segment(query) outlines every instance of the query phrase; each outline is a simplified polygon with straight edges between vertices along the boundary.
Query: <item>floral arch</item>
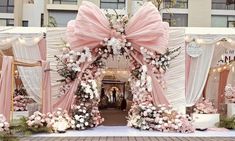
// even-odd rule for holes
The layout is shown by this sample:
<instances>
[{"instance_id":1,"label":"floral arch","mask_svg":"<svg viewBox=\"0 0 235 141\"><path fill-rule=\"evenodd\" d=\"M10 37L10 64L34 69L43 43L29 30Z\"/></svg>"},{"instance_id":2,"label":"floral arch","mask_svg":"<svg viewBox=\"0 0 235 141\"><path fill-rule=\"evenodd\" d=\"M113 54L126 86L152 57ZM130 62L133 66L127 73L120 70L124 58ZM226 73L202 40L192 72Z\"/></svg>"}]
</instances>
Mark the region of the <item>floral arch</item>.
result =
<instances>
[{"instance_id":1,"label":"floral arch","mask_svg":"<svg viewBox=\"0 0 235 141\"><path fill-rule=\"evenodd\" d=\"M179 114L173 110L165 96L166 88L164 79L164 75L168 68L171 59L174 59L175 54L179 53L180 48L173 50L167 49L168 39L168 24L164 23L156 7L151 3L147 3L141 7L131 19L126 16L113 15L109 14L104 15L97 6L89 2L83 2L79 9L76 19L68 23L67 32L67 39L70 46L63 49L63 55L57 57L58 63L58 72L64 79L64 85L61 90L63 94L57 102L53 106L54 109L61 108L71 111L75 120L75 129L84 129L96 126L104 122L98 110L99 92L96 81L101 74L104 64L104 60L111 56L120 56L128 58L131 63L129 70L131 73L130 83L133 96L133 104L129 114L128 125L137 128L149 130L168 131L175 130L181 132L187 132L192 131L189 126L183 124L189 124L188 117ZM181 125L185 128L180 129Z\"/></svg>"}]
</instances>

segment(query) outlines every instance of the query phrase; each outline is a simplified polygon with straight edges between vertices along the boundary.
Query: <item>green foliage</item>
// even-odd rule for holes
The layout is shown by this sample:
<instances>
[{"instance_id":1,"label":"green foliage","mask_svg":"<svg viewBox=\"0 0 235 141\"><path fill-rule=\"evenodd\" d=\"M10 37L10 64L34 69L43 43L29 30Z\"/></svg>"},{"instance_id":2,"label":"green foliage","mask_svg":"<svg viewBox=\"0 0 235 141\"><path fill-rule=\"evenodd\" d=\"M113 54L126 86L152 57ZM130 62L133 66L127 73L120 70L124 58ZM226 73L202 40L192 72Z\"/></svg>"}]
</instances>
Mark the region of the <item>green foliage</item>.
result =
<instances>
[{"instance_id":1,"label":"green foliage","mask_svg":"<svg viewBox=\"0 0 235 141\"><path fill-rule=\"evenodd\" d=\"M219 127L221 127L229 129L235 129L235 115L231 117L221 117L220 124L219 122Z\"/></svg>"},{"instance_id":2,"label":"green foliage","mask_svg":"<svg viewBox=\"0 0 235 141\"><path fill-rule=\"evenodd\" d=\"M57 27L57 23L55 18L51 16L50 15L48 19L48 23L47 27Z\"/></svg>"},{"instance_id":3,"label":"green foliage","mask_svg":"<svg viewBox=\"0 0 235 141\"><path fill-rule=\"evenodd\" d=\"M19 141L19 139L15 136L10 133L0 133L0 141Z\"/></svg>"},{"instance_id":4,"label":"green foliage","mask_svg":"<svg viewBox=\"0 0 235 141\"><path fill-rule=\"evenodd\" d=\"M16 120L12 123L11 127L11 130L15 132L14 133L25 136L31 135L35 133L48 133L52 132L52 128L47 127L43 127L37 128L29 127L27 124L27 118L23 117L18 120Z\"/></svg>"}]
</instances>

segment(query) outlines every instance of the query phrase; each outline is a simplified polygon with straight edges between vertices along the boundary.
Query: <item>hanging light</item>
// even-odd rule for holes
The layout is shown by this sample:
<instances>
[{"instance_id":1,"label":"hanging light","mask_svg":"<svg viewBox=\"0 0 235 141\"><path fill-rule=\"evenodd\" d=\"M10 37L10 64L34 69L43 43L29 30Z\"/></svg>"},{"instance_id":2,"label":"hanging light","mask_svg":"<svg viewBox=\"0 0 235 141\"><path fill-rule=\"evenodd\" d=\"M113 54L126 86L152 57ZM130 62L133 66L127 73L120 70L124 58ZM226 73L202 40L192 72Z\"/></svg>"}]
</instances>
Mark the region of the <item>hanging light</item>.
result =
<instances>
[{"instance_id":1,"label":"hanging light","mask_svg":"<svg viewBox=\"0 0 235 141\"><path fill-rule=\"evenodd\" d=\"M185 37L185 42L190 42L190 38L187 34Z\"/></svg>"},{"instance_id":2,"label":"hanging light","mask_svg":"<svg viewBox=\"0 0 235 141\"><path fill-rule=\"evenodd\" d=\"M198 44L202 44L203 42L203 40L201 39L196 39L196 41Z\"/></svg>"},{"instance_id":3,"label":"hanging light","mask_svg":"<svg viewBox=\"0 0 235 141\"><path fill-rule=\"evenodd\" d=\"M232 43L232 39L228 38L227 41L227 42Z\"/></svg>"}]
</instances>

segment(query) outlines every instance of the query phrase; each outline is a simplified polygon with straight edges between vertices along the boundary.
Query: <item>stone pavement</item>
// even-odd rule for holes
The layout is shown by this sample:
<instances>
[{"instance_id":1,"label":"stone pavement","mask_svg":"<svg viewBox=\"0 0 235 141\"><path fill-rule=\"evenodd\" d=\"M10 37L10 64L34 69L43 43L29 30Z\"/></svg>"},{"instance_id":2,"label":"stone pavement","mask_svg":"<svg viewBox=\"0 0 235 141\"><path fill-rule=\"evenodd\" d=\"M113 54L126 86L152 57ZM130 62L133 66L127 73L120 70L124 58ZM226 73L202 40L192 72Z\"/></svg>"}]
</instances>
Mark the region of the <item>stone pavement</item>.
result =
<instances>
[{"instance_id":1,"label":"stone pavement","mask_svg":"<svg viewBox=\"0 0 235 141\"><path fill-rule=\"evenodd\" d=\"M40 137L31 138L33 137L24 137L26 138L21 138L20 141L235 141L235 138L227 138L205 137L63 137L56 137L50 138Z\"/></svg>"}]
</instances>

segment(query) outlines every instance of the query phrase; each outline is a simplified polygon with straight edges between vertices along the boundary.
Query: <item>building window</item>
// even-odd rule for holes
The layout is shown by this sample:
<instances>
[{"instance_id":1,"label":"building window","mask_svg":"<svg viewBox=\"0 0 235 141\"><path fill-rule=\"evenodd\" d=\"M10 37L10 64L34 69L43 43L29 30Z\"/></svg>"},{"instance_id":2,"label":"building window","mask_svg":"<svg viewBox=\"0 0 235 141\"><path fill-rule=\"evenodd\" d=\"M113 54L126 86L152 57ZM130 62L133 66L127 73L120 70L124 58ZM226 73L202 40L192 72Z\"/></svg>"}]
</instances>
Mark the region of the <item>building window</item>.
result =
<instances>
[{"instance_id":1,"label":"building window","mask_svg":"<svg viewBox=\"0 0 235 141\"><path fill-rule=\"evenodd\" d=\"M212 9L216 9L227 10L235 10L235 0L212 0Z\"/></svg>"},{"instance_id":2,"label":"building window","mask_svg":"<svg viewBox=\"0 0 235 141\"><path fill-rule=\"evenodd\" d=\"M28 27L28 23L30 22L27 21L22 21L22 26L24 27Z\"/></svg>"},{"instance_id":3,"label":"building window","mask_svg":"<svg viewBox=\"0 0 235 141\"><path fill-rule=\"evenodd\" d=\"M0 19L0 26L14 26L14 20L12 19Z\"/></svg>"},{"instance_id":4,"label":"building window","mask_svg":"<svg viewBox=\"0 0 235 141\"><path fill-rule=\"evenodd\" d=\"M174 8L187 9L188 7L188 0L176 0L174 3L173 0L164 0L164 8Z\"/></svg>"},{"instance_id":5,"label":"building window","mask_svg":"<svg viewBox=\"0 0 235 141\"><path fill-rule=\"evenodd\" d=\"M13 13L14 9L14 0L1 0L0 3L0 13Z\"/></svg>"},{"instance_id":6,"label":"building window","mask_svg":"<svg viewBox=\"0 0 235 141\"><path fill-rule=\"evenodd\" d=\"M72 19L75 19L77 15L77 11L62 11L52 10L54 11L49 11L49 17L48 21L49 19L48 23L49 22L47 26L51 27L55 26L62 27L66 27L68 22Z\"/></svg>"},{"instance_id":7,"label":"building window","mask_svg":"<svg viewBox=\"0 0 235 141\"><path fill-rule=\"evenodd\" d=\"M124 9L125 7L126 0L101 0L100 3L100 7L103 9Z\"/></svg>"},{"instance_id":8,"label":"building window","mask_svg":"<svg viewBox=\"0 0 235 141\"><path fill-rule=\"evenodd\" d=\"M52 0L52 3L55 4L77 4L77 0Z\"/></svg>"},{"instance_id":9,"label":"building window","mask_svg":"<svg viewBox=\"0 0 235 141\"><path fill-rule=\"evenodd\" d=\"M211 26L214 27L235 27L235 16L222 16L218 15L220 16L216 15L213 15L212 18Z\"/></svg>"},{"instance_id":10,"label":"building window","mask_svg":"<svg viewBox=\"0 0 235 141\"><path fill-rule=\"evenodd\" d=\"M163 16L163 21L168 22L170 26L175 27L187 27L188 25L188 15L186 14L176 14L164 13Z\"/></svg>"}]
</instances>

